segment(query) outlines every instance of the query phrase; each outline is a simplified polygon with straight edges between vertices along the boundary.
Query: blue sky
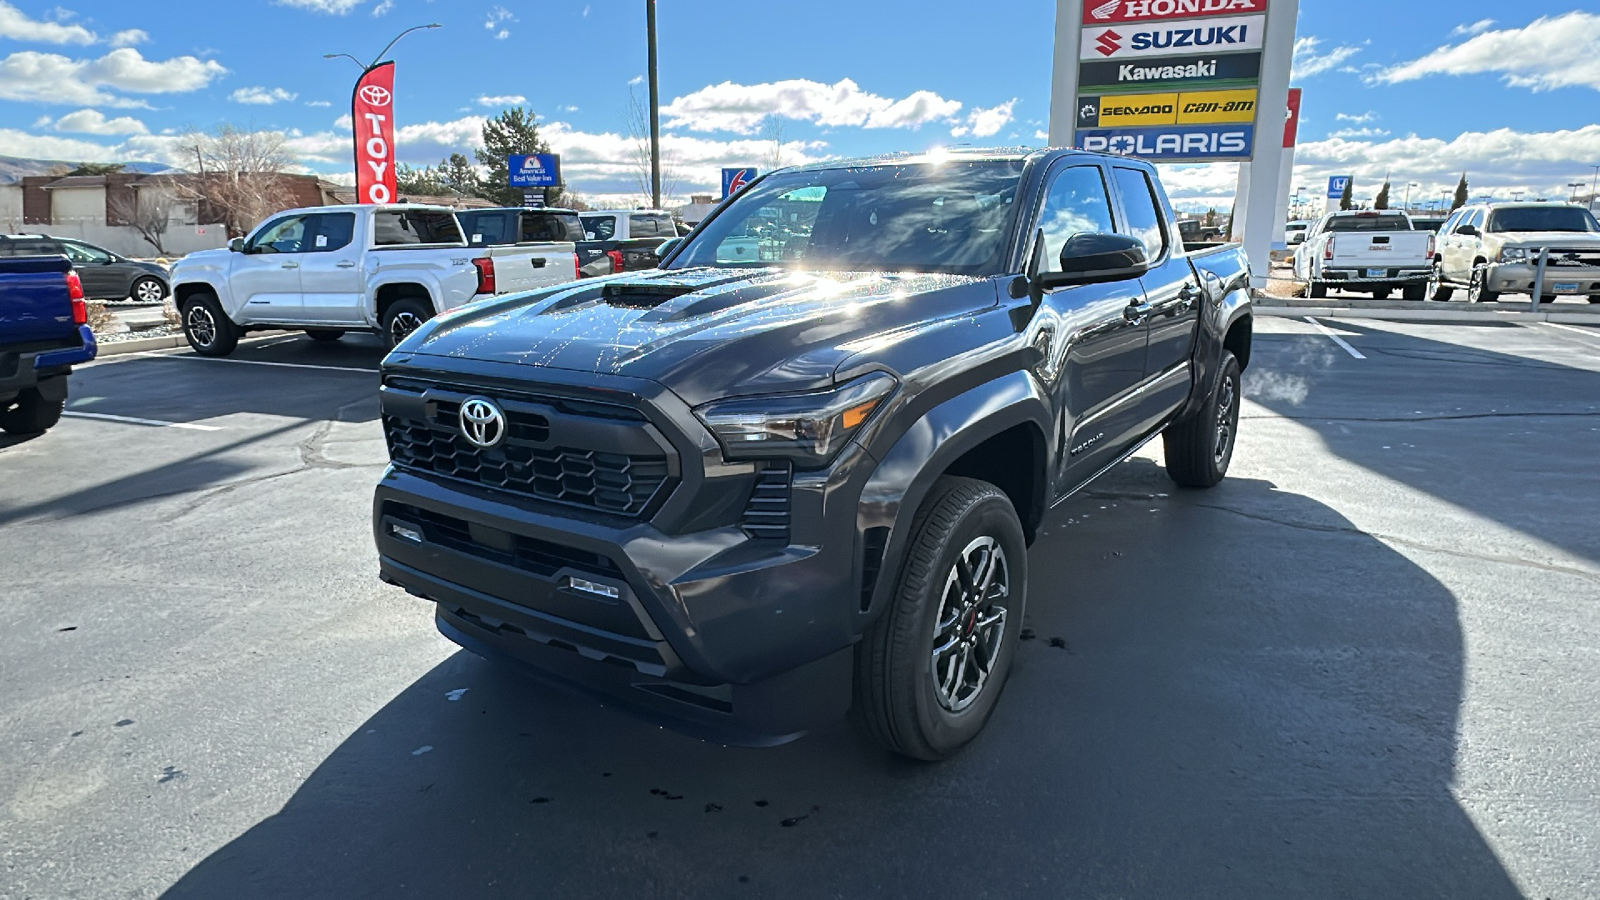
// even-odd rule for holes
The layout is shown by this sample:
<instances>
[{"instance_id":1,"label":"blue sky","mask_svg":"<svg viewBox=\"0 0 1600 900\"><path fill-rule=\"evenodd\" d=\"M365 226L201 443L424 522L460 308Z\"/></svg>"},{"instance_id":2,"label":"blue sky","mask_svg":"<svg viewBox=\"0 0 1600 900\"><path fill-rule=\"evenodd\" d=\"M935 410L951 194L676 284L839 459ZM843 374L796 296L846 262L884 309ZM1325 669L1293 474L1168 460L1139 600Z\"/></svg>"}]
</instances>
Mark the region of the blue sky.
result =
<instances>
[{"instance_id":1,"label":"blue sky","mask_svg":"<svg viewBox=\"0 0 1600 900\"><path fill-rule=\"evenodd\" d=\"M43 158L170 161L174 133L224 122L285 133L290 150L308 171L349 177L348 94L355 66L321 58L326 51L371 56L403 27L437 20L444 28L411 35L395 49L401 160L421 165L472 145L482 116L519 101L537 113L564 159L568 181L582 194L607 198L637 193L636 143L629 134L630 91L643 99L644 5L636 0L437 0L167 0L157 7L104 0L0 0L0 155ZM1054 4L1048 1L971 3L811 0L803 5L660 0L661 87L676 194L713 189L720 165L768 164L781 140L783 162L957 143L1039 145L1048 110ZM1295 83L1306 90L1296 183L1319 185L1328 173L1355 173L1359 195L1374 192L1385 174L1435 196L1465 168L1478 194L1565 194L1600 158L1600 10L1575 2L1302 0ZM1226 204L1233 191L1233 165L1175 168L1167 178L1182 205Z\"/></svg>"}]
</instances>

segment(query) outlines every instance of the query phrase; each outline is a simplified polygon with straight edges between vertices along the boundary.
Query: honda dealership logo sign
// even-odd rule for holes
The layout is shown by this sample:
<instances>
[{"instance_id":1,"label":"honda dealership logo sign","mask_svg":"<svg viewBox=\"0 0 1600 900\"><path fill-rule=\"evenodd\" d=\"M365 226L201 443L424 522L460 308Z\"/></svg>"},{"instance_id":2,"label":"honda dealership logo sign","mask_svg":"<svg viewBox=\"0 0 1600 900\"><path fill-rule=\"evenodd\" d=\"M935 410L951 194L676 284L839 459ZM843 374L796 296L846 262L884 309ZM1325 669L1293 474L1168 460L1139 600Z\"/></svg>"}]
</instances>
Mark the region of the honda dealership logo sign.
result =
<instances>
[{"instance_id":1,"label":"honda dealership logo sign","mask_svg":"<svg viewBox=\"0 0 1600 900\"><path fill-rule=\"evenodd\" d=\"M1169 19L1177 19L1229 15L1261 14L1267 10L1267 0L1109 0L1087 0L1082 21L1086 25Z\"/></svg>"},{"instance_id":2,"label":"honda dealership logo sign","mask_svg":"<svg viewBox=\"0 0 1600 900\"><path fill-rule=\"evenodd\" d=\"M1143 25L1124 25L1113 28L1084 28L1080 58L1086 60L1140 56L1156 56L1180 53L1208 52L1212 53L1257 50L1263 47L1265 16L1248 16Z\"/></svg>"}]
</instances>

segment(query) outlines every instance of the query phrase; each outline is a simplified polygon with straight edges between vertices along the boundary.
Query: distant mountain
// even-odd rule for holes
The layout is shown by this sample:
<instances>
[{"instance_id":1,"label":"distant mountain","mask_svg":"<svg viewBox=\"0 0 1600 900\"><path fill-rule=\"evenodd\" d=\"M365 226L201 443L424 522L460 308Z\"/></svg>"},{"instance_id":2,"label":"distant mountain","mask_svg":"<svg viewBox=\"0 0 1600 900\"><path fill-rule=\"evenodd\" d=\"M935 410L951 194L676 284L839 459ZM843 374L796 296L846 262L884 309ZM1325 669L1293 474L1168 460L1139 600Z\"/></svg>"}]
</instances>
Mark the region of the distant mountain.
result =
<instances>
[{"instance_id":1,"label":"distant mountain","mask_svg":"<svg viewBox=\"0 0 1600 900\"><path fill-rule=\"evenodd\" d=\"M72 169L81 163L69 161L26 159L0 156L0 183L12 183L26 176L49 175L59 171ZM145 174L157 174L176 170L169 166L159 162L124 162L122 171Z\"/></svg>"}]
</instances>

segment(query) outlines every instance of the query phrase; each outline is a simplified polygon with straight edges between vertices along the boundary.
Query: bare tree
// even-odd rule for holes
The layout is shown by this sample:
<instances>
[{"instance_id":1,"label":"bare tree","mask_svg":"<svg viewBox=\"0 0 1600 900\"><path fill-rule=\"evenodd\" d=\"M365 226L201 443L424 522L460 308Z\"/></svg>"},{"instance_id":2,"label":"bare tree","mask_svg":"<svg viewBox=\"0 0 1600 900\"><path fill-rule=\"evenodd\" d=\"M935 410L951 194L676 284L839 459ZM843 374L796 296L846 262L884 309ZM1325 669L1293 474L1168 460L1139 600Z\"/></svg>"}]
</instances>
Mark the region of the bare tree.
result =
<instances>
[{"instance_id":1,"label":"bare tree","mask_svg":"<svg viewBox=\"0 0 1600 900\"><path fill-rule=\"evenodd\" d=\"M280 132L247 130L225 123L208 132L193 131L180 138L179 148L185 158L194 161L197 178L178 183L186 198L198 201L202 219L213 217L220 219L232 236L242 235L271 214L294 205L289 183L282 175L294 163Z\"/></svg>"},{"instance_id":2,"label":"bare tree","mask_svg":"<svg viewBox=\"0 0 1600 900\"><path fill-rule=\"evenodd\" d=\"M154 248L158 255L168 255L162 243L175 205L172 195L159 188L147 188L133 191L128 194L120 194L110 203L111 213L137 231L144 240Z\"/></svg>"},{"instance_id":3,"label":"bare tree","mask_svg":"<svg viewBox=\"0 0 1600 900\"><path fill-rule=\"evenodd\" d=\"M784 164L784 143L785 131L782 117L775 114L764 119L761 130L761 138L769 145L762 161L767 172L782 168Z\"/></svg>"},{"instance_id":4,"label":"bare tree","mask_svg":"<svg viewBox=\"0 0 1600 900\"><path fill-rule=\"evenodd\" d=\"M652 196L651 176L652 172L649 121L648 109L634 87L630 86L629 94L628 123L629 131L633 144L634 169L641 196L648 199ZM680 179L673 155L668 152L663 139L660 164L661 194L664 203L667 197L676 194Z\"/></svg>"}]
</instances>

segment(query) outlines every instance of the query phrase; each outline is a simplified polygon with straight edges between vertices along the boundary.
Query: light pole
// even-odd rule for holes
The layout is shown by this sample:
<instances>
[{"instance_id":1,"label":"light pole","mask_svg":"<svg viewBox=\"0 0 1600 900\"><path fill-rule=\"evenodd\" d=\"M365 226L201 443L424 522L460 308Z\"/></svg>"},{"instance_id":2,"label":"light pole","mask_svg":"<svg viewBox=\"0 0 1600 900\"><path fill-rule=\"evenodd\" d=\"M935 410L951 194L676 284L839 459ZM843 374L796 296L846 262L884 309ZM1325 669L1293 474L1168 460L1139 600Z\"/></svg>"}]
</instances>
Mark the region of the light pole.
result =
<instances>
[{"instance_id":1,"label":"light pole","mask_svg":"<svg viewBox=\"0 0 1600 900\"><path fill-rule=\"evenodd\" d=\"M1575 204L1578 189L1582 187L1581 181L1566 184L1571 189L1571 193L1568 201Z\"/></svg>"},{"instance_id":2,"label":"light pole","mask_svg":"<svg viewBox=\"0 0 1600 900\"><path fill-rule=\"evenodd\" d=\"M436 29L442 27L438 22L411 27L401 32L383 48L370 64L362 62L354 56L346 53L330 53L322 55L324 59L347 58L363 69L363 74L376 66L396 43L407 35L418 30Z\"/></svg>"},{"instance_id":3,"label":"light pole","mask_svg":"<svg viewBox=\"0 0 1600 900\"><path fill-rule=\"evenodd\" d=\"M1411 188L1420 186L1420 183L1410 182L1408 181L1406 185L1406 190L1404 204L1405 209L1409 214L1409 196Z\"/></svg>"},{"instance_id":4,"label":"light pole","mask_svg":"<svg viewBox=\"0 0 1600 900\"><path fill-rule=\"evenodd\" d=\"M1511 191L1514 201L1520 201L1521 196L1526 193L1525 189L1517 189L1512 191Z\"/></svg>"},{"instance_id":5,"label":"light pole","mask_svg":"<svg viewBox=\"0 0 1600 900\"><path fill-rule=\"evenodd\" d=\"M1600 185L1600 165L1595 165L1590 167L1594 170L1594 175L1591 182L1591 190L1589 202L1587 206L1592 208L1596 200L1596 190Z\"/></svg>"},{"instance_id":6,"label":"light pole","mask_svg":"<svg viewBox=\"0 0 1600 900\"><path fill-rule=\"evenodd\" d=\"M650 121L652 209L662 209L661 187L659 103L657 45L656 8L655 0L646 0Z\"/></svg>"}]
</instances>

